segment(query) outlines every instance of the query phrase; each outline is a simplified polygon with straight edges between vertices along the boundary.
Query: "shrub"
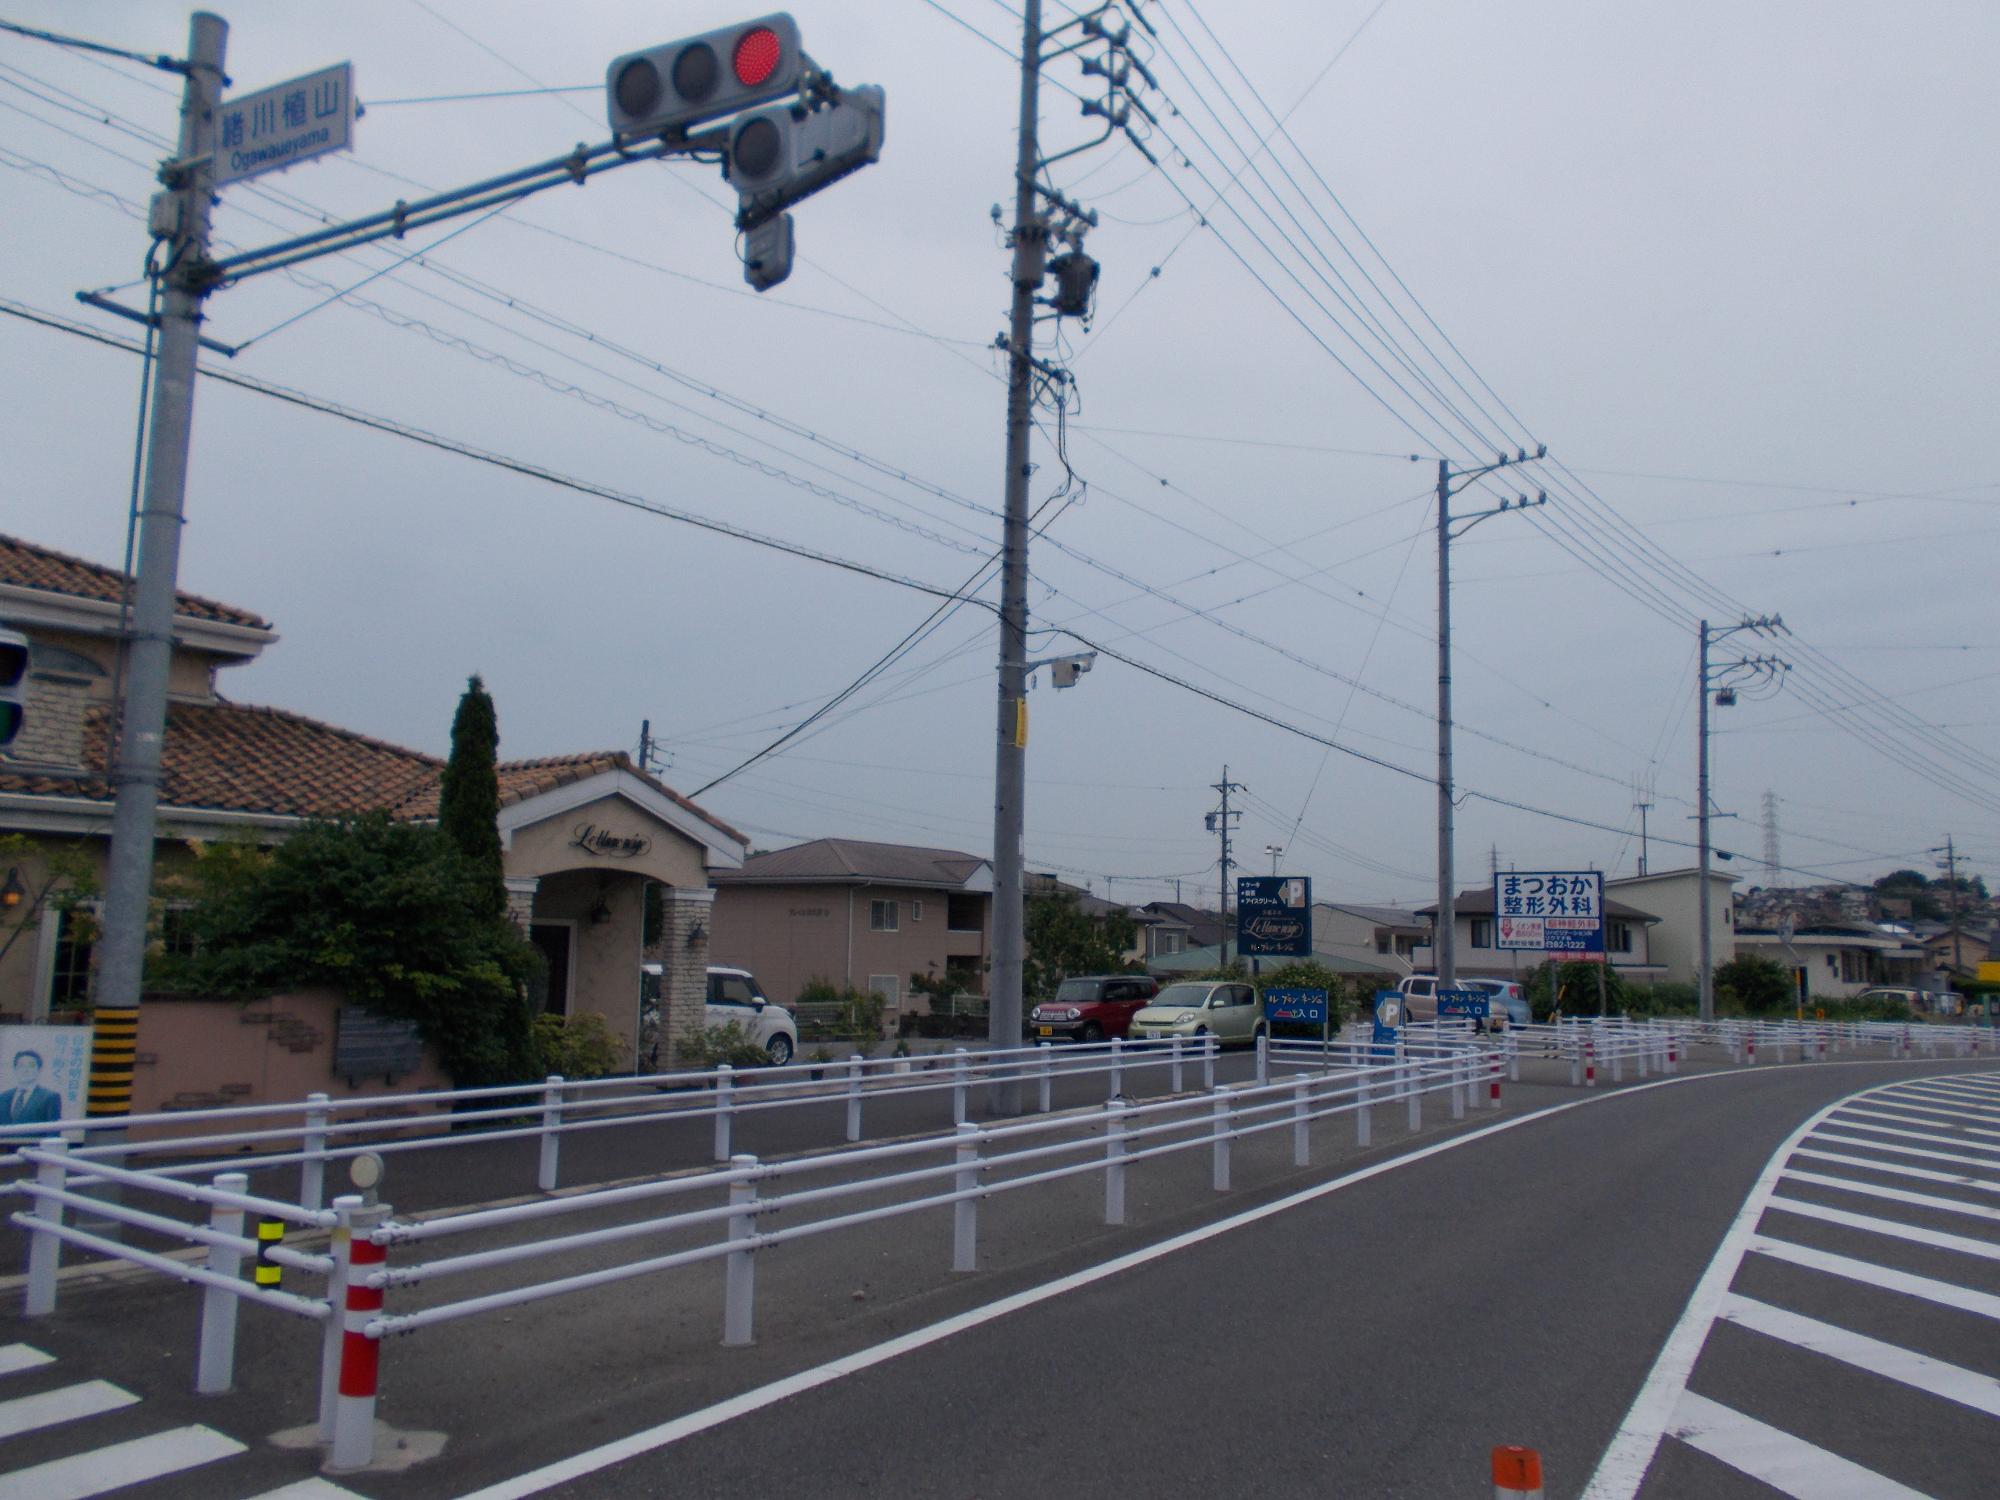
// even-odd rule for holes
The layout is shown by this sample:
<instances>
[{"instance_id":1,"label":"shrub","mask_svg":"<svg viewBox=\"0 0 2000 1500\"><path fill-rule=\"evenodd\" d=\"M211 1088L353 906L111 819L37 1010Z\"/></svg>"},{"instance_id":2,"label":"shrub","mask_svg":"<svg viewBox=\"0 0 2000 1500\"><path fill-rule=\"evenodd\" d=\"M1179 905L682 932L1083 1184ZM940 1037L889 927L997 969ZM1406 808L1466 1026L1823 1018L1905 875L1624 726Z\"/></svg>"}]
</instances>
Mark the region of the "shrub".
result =
<instances>
[{"instance_id":1,"label":"shrub","mask_svg":"<svg viewBox=\"0 0 2000 1500\"><path fill-rule=\"evenodd\" d=\"M1784 967L1771 959L1743 953L1718 967L1713 971L1718 1009L1725 1007L1752 1015L1762 1015L1791 1010L1797 1003L1793 979Z\"/></svg>"},{"instance_id":2,"label":"shrub","mask_svg":"<svg viewBox=\"0 0 2000 1500\"><path fill-rule=\"evenodd\" d=\"M1535 1019L1546 1020L1558 1007L1565 1016L1595 1016L1598 1012L1598 983L1601 970L1604 983L1604 1013L1608 1015L1624 1014L1631 1003L1632 990L1615 968L1595 963L1567 963L1547 962L1533 969L1522 983Z\"/></svg>"},{"instance_id":3,"label":"shrub","mask_svg":"<svg viewBox=\"0 0 2000 1500\"><path fill-rule=\"evenodd\" d=\"M732 1021L722 1025L703 1028L681 1041L677 1049L677 1057L685 1064L705 1071L727 1063L733 1067L755 1066L770 1061L767 1052L753 1040L740 1023Z\"/></svg>"},{"instance_id":4,"label":"shrub","mask_svg":"<svg viewBox=\"0 0 2000 1500\"><path fill-rule=\"evenodd\" d=\"M604 1018L594 1013L580 1013L567 1019L545 1012L534 1019L534 1040L545 1074L559 1074L566 1079L601 1078L621 1069L625 1048L611 1033Z\"/></svg>"}]
</instances>

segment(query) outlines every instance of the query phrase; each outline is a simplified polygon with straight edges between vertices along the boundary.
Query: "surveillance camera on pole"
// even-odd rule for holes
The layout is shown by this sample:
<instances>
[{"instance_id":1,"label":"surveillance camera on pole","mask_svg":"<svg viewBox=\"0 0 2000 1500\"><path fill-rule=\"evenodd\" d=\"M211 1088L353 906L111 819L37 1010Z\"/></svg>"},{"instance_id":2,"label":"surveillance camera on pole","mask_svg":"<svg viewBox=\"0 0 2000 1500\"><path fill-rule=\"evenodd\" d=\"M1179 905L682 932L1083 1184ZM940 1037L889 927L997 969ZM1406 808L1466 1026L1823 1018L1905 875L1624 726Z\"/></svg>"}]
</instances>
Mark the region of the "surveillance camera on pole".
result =
<instances>
[{"instance_id":1,"label":"surveillance camera on pole","mask_svg":"<svg viewBox=\"0 0 2000 1500\"><path fill-rule=\"evenodd\" d=\"M1053 686L1058 689L1068 688L1075 685L1080 675L1091 670L1094 663L1096 652L1057 659L1051 663L1051 675Z\"/></svg>"},{"instance_id":2,"label":"surveillance camera on pole","mask_svg":"<svg viewBox=\"0 0 2000 1500\"><path fill-rule=\"evenodd\" d=\"M808 66L795 20L787 13L776 13L618 57L607 69L606 102L610 129L619 136L662 135L733 114L797 91Z\"/></svg>"}]
</instances>

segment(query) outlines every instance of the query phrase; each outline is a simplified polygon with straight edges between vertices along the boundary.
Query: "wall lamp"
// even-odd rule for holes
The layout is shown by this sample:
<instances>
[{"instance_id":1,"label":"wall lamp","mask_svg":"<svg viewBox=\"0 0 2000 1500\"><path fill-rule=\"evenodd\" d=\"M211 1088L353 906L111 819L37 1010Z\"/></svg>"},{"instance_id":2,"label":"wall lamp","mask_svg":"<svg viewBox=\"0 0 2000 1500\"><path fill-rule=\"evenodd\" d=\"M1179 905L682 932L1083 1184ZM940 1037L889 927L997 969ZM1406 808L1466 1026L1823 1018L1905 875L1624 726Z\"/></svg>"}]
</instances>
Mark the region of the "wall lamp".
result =
<instances>
[{"instance_id":1,"label":"wall lamp","mask_svg":"<svg viewBox=\"0 0 2000 1500\"><path fill-rule=\"evenodd\" d=\"M19 873L18 867L10 867L4 886L0 884L0 908L11 910L18 907L26 897L27 892Z\"/></svg>"}]
</instances>

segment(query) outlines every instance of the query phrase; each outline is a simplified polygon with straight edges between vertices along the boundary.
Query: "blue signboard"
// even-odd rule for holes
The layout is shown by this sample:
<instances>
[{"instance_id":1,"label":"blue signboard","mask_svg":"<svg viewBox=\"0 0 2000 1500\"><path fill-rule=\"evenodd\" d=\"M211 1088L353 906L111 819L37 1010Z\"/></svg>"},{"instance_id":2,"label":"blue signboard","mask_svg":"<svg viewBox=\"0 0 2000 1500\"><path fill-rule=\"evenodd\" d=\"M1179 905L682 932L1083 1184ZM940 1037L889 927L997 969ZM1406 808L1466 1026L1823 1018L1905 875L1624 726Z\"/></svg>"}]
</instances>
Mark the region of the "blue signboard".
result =
<instances>
[{"instance_id":1,"label":"blue signboard","mask_svg":"<svg viewBox=\"0 0 2000 1500\"><path fill-rule=\"evenodd\" d=\"M1400 1042L1400 1029L1404 1016L1404 998L1400 990L1393 989L1376 990L1372 1056L1377 1059L1392 1059Z\"/></svg>"},{"instance_id":2,"label":"blue signboard","mask_svg":"<svg viewBox=\"0 0 2000 1500\"><path fill-rule=\"evenodd\" d=\"M1483 990L1439 990L1436 996L1438 1017L1459 1016L1486 1019L1490 1014L1491 997Z\"/></svg>"},{"instance_id":3,"label":"blue signboard","mask_svg":"<svg viewBox=\"0 0 2000 1500\"><path fill-rule=\"evenodd\" d=\"M1264 990L1265 1013L1268 1020L1323 1025L1327 1018L1327 991L1317 988L1281 988Z\"/></svg>"},{"instance_id":4,"label":"blue signboard","mask_svg":"<svg viewBox=\"0 0 2000 1500\"><path fill-rule=\"evenodd\" d=\"M1570 959L1582 954L1602 954L1605 949L1603 879L1601 872L1593 871L1508 872L1499 877L1495 913L1501 924L1503 947L1535 947Z\"/></svg>"},{"instance_id":5,"label":"blue signboard","mask_svg":"<svg viewBox=\"0 0 2000 1500\"><path fill-rule=\"evenodd\" d=\"M1311 954L1310 879L1306 877L1258 876L1237 878L1237 940L1239 953L1245 957L1307 957Z\"/></svg>"}]
</instances>

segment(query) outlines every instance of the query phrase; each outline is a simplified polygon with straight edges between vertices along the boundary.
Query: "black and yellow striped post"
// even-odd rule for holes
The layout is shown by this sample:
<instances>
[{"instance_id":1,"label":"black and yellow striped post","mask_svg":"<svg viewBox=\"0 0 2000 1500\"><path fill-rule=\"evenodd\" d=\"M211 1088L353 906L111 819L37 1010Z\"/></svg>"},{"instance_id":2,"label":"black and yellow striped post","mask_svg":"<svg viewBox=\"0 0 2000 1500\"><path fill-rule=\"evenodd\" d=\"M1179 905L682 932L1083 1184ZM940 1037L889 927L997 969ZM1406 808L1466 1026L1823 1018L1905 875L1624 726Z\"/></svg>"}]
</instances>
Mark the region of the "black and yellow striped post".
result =
<instances>
[{"instance_id":1,"label":"black and yellow striped post","mask_svg":"<svg viewBox=\"0 0 2000 1500\"><path fill-rule=\"evenodd\" d=\"M276 1289L281 1285L282 1266L270 1258L270 1252L282 1245L285 1231L284 1221L275 1219L259 1219L257 1226L258 1247L254 1275L254 1284L259 1287Z\"/></svg>"},{"instance_id":2,"label":"black and yellow striped post","mask_svg":"<svg viewBox=\"0 0 2000 1500\"><path fill-rule=\"evenodd\" d=\"M121 1007L98 1007L93 1013L93 1036L86 1108L88 1118L124 1117L131 1113L139 1017L138 1006Z\"/></svg>"}]
</instances>

